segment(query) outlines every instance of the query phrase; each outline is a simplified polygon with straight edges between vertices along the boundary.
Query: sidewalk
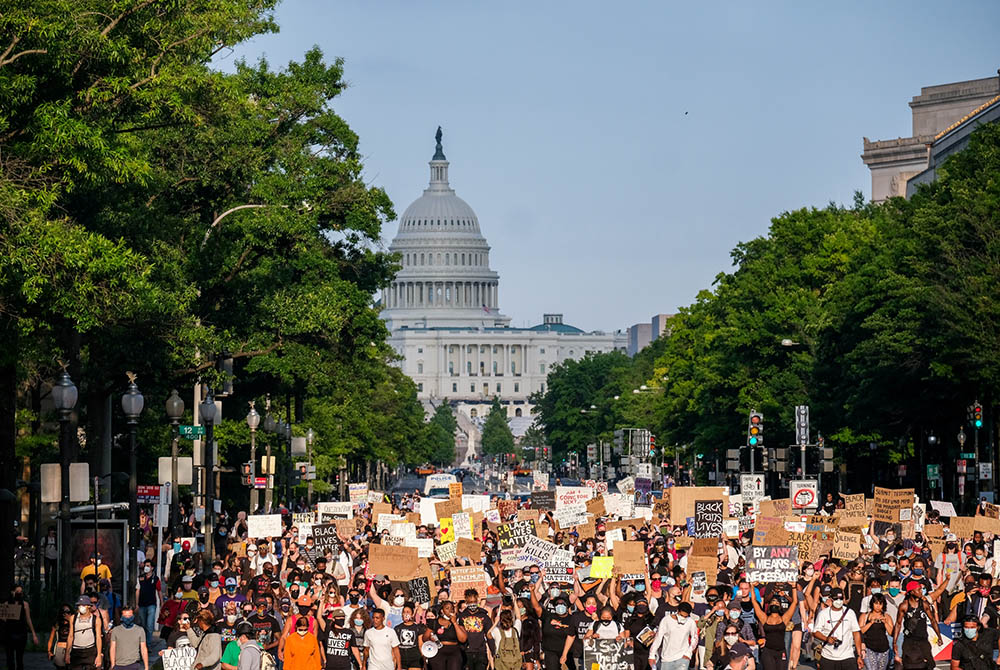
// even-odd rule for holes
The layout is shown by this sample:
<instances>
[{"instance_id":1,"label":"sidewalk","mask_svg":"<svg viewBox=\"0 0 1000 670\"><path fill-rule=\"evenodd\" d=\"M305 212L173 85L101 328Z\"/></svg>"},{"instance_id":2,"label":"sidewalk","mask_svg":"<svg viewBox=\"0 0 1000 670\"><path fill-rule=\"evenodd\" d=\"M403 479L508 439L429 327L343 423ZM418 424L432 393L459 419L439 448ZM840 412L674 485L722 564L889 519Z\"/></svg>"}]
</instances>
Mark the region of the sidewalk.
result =
<instances>
[{"instance_id":1,"label":"sidewalk","mask_svg":"<svg viewBox=\"0 0 1000 670\"><path fill-rule=\"evenodd\" d=\"M24 658L24 666L25 670L53 670L54 666L47 656L44 652L26 652ZM159 656L158 652L166 648L166 642L160 639L158 635L154 633L149 653L150 669L159 662ZM3 667L7 670L6 665L4 660Z\"/></svg>"}]
</instances>

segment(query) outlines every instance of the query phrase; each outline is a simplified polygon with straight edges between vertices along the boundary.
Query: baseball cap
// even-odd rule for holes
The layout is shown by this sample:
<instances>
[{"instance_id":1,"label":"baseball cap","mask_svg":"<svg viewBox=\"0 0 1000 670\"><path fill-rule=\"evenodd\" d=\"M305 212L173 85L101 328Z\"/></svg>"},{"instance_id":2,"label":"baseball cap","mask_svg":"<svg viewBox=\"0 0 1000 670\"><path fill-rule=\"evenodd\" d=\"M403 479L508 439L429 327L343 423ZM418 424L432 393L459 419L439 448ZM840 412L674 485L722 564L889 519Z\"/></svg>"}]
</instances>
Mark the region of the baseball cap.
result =
<instances>
[{"instance_id":1,"label":"baseball cap","mask_svg":"<svg viewBox=\"0 0 1000 670\"><path fill-rule=\"evenodd\" d=\"M279 602L279 604L284 605L290 605L292 600L288 597L282 597Z\"/></svg>"},{"instance_id":2,"label":"baseball cap","mask_svg":"<svg viewBox=\"0 0 1000 670\"><path fill-rule=\"evenodd\" d=\"M751 650L744 642L738 642L730 648L729 655L730 659L734 659L742 657L747 657L751 655Z\"/></svg>"},{"instance_id":3,"label":"baseball cap","mask_svg":"<svg viewBox=\"0 0 1000 670\"><path fill-rule=\"evenodd\" d=\"M188 550L192 547L190 541L185 540L182 544L182 549L184 550Z\"/></svg>"},{"instance_id":4,"label":"baseball cap","mask_svg":"<svg viewBox=\"0 0 1000 670\"><path fill-rule=\"evenodd\" d=\"M826 597L830 596L833 589L829 584L826 584L821 586L820 590L821 596Z\"/></svg>"},{"instance_id":5,"label":"baseball cap","mask_svg":"<svg viewBox=\"0 0 1000 670\"><path fill-rule=\"evenodd\" d=\"M842 598L844 597L844 591L840 588L832 588L831 591L830 596L835 599Z\"/></svg>"},{"instance_id":6,"label":"baseball cap","mask_svg":"<svg viewBox=\"0 0 1000 670\"><path fill-rule=\"evenodd\" d=\"M910 581L905 588L906 592L908 592L916 590L920 590L922 587L920 583L916 581Z\"/></svg>"},{"instance_id":7,"label":"baseball cap","mask_svg":"<svg viewBox=\"0 0 1000 670\"><path fill-rule=\"evenodd\" d=\"M193 576L189 575L184 575L181 581L184 582L189 583L193 582Z\"/></svg>"},{"instance_id":8,"label":"baseball cap","mask_svg":"<svg viewBox=\"0 0 1000 670\"><path fill-rule=\"evenodd\" d=\"M78 597L76 604L78 605L85 605L90 606L91 602L90 597L86 595L82 595Z\"/></svg>"},{"instance_id":9,"label":"baseball cap","mask_svg":"<svg viewBox=\"0 0 1000 670\"><path fill-rule=\"evenodd\" d=\"M203 595L207 595L209 594L209 590L207 586L201 586L198 590L198 594L200 595L205 594Z\"/></svg>"},{"instance_id":10,"label":"baseball cap","mask_svg":"<svg viewBox=\"0 0 1000 670\"><path fill-rule=\"evenodd\" d=\"M225 586L237 586L238 584L237 579L234 577L227 577L225 581Z\"/></svg>"},{"instance_id":11,"label":"baseball cap","mask_svg":"<svg viewBox=\"0 0 1000 670\"><path fill-rule=\"evenodd\" d=\"M296 602L298 606L303 607L311 607L313 603L311 596L305 595L301 595Z\"/></svg>"}]
</instances>

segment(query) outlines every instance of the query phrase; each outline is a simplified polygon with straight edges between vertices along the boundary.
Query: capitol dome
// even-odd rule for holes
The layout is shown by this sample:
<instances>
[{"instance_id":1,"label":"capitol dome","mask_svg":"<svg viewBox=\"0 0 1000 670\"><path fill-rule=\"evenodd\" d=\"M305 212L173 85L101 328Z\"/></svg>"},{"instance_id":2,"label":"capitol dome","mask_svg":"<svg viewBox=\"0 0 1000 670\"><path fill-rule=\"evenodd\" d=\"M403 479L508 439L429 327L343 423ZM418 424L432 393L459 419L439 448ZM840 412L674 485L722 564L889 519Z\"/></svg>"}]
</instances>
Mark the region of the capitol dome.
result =
<instances>
[{"instance_id":1,"label":"capitol dome","mask_svg":"<svg viewBox=\"0 0 1000 670\"><path fill-rule=\"evenodd\" d=\"M403 327L431 327L506 326L510 320L498 311L498 274L489 268L489 246L480 229L478 218L472 208L456 194L449 184L448 172L449 164L443 152L441 129L437 128L436 151L430 163L430 181L428 187L403 213L397 234L388 250L399 254L401 269L383 295L383 316L391 330Z\"/></svg>"}]
</instances>

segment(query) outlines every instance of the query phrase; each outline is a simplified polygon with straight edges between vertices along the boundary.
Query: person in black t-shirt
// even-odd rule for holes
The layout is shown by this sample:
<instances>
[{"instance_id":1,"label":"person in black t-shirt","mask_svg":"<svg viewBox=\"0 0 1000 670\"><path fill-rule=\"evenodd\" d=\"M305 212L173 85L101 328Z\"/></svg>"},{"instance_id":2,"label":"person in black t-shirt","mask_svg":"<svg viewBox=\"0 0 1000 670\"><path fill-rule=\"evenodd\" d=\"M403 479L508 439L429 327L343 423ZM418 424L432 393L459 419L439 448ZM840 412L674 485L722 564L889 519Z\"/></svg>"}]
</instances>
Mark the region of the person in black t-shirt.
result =
<instances>
[{"instance_id":1,"label":"person in black t-shirt","mask_svg":"<svg viewBox=\"0 0 1000 670\"><path fill-rule=\"evenodd\" d=\"M568 637L562 653L561 663L568 663L568 659L574 659L578 665L582 664L583 650L583 640L597 618L598 602L595 595L589 594L582 599L583 609L574 612L568 616L568 623L572 631L572 635Z\"/></svg>"},{"instance_id":2,"label":"person in black t-shirt","mask_svg":"<svg viewBox=\"0 0 1000 670\"><path fill-rule=\"evenodd\" d=\"M419 670L422 666L422 657L420 651L421 637L426 629L425 625L414 622L415 603L411 602L405 602L402 609L402 622L393 628L399 639L399 648L401 667L405 670Z\"/></svg>"},{"instance_id":3,"label":"person in black t-shirt","mask_svg":"<svg viewBox=\"0 0 1000 670\"><path fill-rule=\"evenodd\" d=\"M361 658L358 647L355 643L355 636L353 632L345 627L346 618L344 610L338 608L332 611L332 625L328 627L323 635L322 645L326 656L325 670L352 670L352 657L356 667L361 667Z\"/></svg>"},{"instance_id":4,"label":"person in black t-shirt","mask_svg":"<svg viewBox=\"0 0 1000 670\"><path fill-rule=\"evenodd\" d=\"M255 611L245 619L253 627L255 638L264 651L275 654L278 646L282 628L274 617L266 614L267 603L264 598L258 598L255 602Z\"/></svg>"},{"instance_id":5,"label":"person in black t-shirt","mask_svg":"<svg viewBox=\"0 0 1000 670\"><path fill-rule=\"evenodd\" d=\"M982 628L979 619L973 615L965 618L963 623L962 636L955 639L952 651L951 670L994 670L993 654L998 650L998 641L1000 641L1000 632L994 629Z\"/></svg>"},{"instance_id":6,"label":"person in black t-shirt","mask_svg":"<svg viewBox=\"0 0 1000 670\"><path fill-rule=\"evenodd\" d=\"M576 632L571 628L568 612L568 600L561 595L552 600L552 609L542 612L542 637L543 669L548 670L560 670L561 659L567 638ZM575 663L570 669L575 670ZM533 604L537 602L533 597Z\"/></svg>"},{"instance_id":7,"label":"person in black t-shirt","mask_svg":"<svg viewBox=\"0 0 1000 670\"><path fill-rule=\"evenodd\" d=\"M494 625L486 610L478 606L479 596L477 589L471 588L464 591L465 602L464 607L459 613L458 619L467 634L467 641L462 645L466 655L466 665L469 670L486 670L488 663L488 654L486 644L486 634Z\"/></svg>"}]
</instances>

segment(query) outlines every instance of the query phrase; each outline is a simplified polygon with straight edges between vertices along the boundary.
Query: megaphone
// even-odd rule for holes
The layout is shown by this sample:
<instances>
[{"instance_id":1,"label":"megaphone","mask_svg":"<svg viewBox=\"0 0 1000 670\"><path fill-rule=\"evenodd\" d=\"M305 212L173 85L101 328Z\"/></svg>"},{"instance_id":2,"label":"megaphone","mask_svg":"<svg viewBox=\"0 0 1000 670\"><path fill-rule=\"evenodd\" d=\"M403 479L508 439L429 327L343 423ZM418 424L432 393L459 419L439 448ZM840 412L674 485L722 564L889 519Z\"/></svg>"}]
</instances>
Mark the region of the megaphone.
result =
<instances>
[{"instance_id":1,"label":"megaphone","mask_svg":"<svg viewBox=\"0 0 1000 670\"><path fill-rule=\"evenodd\" d=\"M441 643L434 640L428 640L423 643L420 648L421 655L425 658L430 659L434 658L442 645Z\"/></svg>"}]
</instances>

